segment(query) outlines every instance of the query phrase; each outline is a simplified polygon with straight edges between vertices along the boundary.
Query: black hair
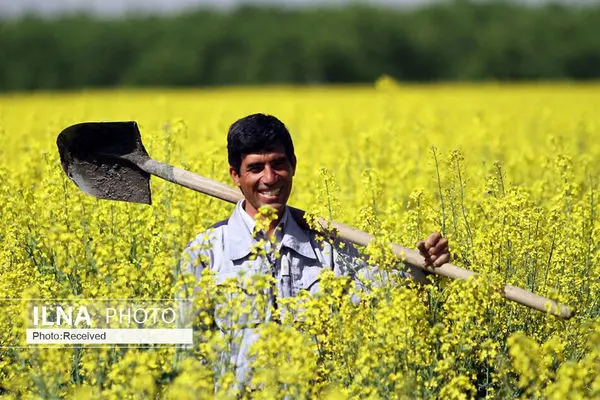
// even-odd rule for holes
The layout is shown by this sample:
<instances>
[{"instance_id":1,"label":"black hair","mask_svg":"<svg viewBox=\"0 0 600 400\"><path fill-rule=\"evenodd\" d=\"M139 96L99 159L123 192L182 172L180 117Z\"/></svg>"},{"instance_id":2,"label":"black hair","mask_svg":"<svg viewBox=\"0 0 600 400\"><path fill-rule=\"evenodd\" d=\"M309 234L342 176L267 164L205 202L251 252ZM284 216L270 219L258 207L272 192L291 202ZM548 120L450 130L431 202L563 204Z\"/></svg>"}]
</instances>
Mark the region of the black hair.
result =
<instances>
[{"instance_id":1,"label":"black hair","mask_svg":"<svg viewBox=\"0 0 600 400\"><path fill-rule=\"evenodd\" d=\"M293 168L296 166L296 158L290 133L282 122L274 116L259 113L250 115L240 119L233 123L229 130L227 138L228 160L231 167L239 174L243 157L248 154L268 151L273 149L279 145L283 146L285 153Z\"/></svg>"}]
</instances>

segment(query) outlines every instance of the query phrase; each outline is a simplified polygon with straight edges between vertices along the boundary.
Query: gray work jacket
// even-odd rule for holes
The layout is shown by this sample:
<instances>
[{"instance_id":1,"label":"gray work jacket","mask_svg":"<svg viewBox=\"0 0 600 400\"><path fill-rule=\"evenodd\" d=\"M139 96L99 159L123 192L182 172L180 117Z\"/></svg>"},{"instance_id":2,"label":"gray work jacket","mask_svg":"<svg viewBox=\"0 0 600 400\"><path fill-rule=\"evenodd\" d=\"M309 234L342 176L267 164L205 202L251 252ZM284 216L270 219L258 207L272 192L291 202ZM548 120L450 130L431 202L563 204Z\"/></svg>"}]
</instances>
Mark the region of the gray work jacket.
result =
<instances>
[{"instance_id":1,"label":"gray work jacket","mask_svg":"<svg viewBox=\"0 0 600 400\"><path fill-rule=\"evenodd\" d=\"M283 298L297 295L299 290L308 290L312 293L318 291L319 273L325 268L332 269L336 276L348 275L355 276L358 270L363 268L366 264L360 257L355 247L348 243L340 246L341 241L337 241L332 244L326 241L316 242L316 232L300 227L287 206L275 232L277 249L281 257L275 258L259 256L252 260L252 247L258 242L252 234L256 223L243 209L243 199L236 206L230 218L216 224L209 230L200 234L188 244L184 252L183 263L183 271L194 274L198 280L204 268L209 268L215 273L217 284L228 278L257 273L267 274L271 273L276 279L278 296Z\"/></svg>"},{"instance_id":2,"label":"gray work jacket","mask_svg":"<svg viewBox=\"0 0 600 400\"><path fill-rule=\"evenodd\" d=\"M269 274L276 278L277 298L296 296L300 290L308 290L312 295L319 290L319 274L324 269L331 269L336 276L352 276L359 286L358 271L364 271L365 279L372 279L377 272L376 268L368 267L353 245L337 240L333 244L326 241L318 242L314 231L301 227L295 219L287 206L275 231L276 239L275 243L280 256L275 258L259 256L252 260L252 250L257 241L253 233L256 222L244 211L243 200L237 203L230 218L218 223L192 240L185 249L182 260L182 272L193 273L198 281L204 268L210 268L214 273L218 284L229 278L260 273ZM238 382L245 382L248 378L249 368L248 351L251 344L258 338L254 329L246 328L239 332L240 337L239 346L232 346L231 361L235 366ZM195 287L194 294L201 295L201 288ZM218 325L223 329L223 321L217 321ZM274 305L277 306L277 299L272 299ZM400 276L407 277L403 270Z\"/></svg>"}]
</instances>

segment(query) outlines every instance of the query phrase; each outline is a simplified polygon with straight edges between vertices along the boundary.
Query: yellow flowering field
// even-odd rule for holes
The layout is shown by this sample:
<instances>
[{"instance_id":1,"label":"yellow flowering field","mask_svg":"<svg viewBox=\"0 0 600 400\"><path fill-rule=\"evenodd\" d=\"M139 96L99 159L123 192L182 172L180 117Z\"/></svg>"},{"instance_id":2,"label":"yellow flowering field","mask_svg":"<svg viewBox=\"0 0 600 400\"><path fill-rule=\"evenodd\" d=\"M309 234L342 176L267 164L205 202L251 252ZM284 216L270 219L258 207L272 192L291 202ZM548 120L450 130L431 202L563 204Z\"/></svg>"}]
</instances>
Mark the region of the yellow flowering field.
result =
<instances>
[{"instance_id":1,"label":"yellow flowering field","mask_svg":"<svg viewBox=\"0 0 600 400\"><path fill-rule=\"evenodd\" d=\"M0 395L10 398L370 398L522 398L575 399L600 397L600 109L600 86L554 85L506 86L401 86L384 77L372 87L106 91L3 95L0 105L0 297L10 299L174 298L178 290L193 279L180 272L181 250L197 234L230 214L233 206L155 178L151 180L153 206L98 200L81 192L62 172L55 141L62 128L83 121L138 121L146 149L152 157L229 184L225 134L232 121L258 111L278 116L288 127L294 140L298 163L290 204L375 234L377 241L363 251L383 270L404 268L388 249L391 242L412 247L429 233L438 230L449 238L454 264L480 273L478 278L466 282L432 276L430 284L421 286L390 276L360 292L345 279L322 274L322 294L290 299L286 313L272 313L263 300L270 278L258 276L241 284L232 281L218 287L209 274L203 274L195 300L195 346L183 349L161 348L54 346L23 346L25 322L19 307L4 305L0 317ZM567 321L505 301L497 293L500 284L509 283L575 307L576 316ZM252 348L252 380L237 384L229 353L248 311L259 317L259 339ZM226 327L215 327L216 314L232 322Z\"/></svg>"}]
</instances>

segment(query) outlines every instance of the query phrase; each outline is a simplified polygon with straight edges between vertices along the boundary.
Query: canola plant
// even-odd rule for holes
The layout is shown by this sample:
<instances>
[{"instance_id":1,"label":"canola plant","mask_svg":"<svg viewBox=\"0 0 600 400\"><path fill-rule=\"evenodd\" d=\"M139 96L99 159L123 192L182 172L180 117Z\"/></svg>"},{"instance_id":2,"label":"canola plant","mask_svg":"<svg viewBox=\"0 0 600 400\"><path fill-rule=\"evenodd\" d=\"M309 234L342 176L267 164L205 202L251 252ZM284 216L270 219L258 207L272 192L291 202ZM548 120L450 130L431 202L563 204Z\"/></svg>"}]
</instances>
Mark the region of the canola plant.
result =
<instances>
[{"instance_id":1,"label":"canola plant","mask_svg":"<svg viewBox=\"0 0 600 400\"><path fill-rule=\"evenodd\" d=\"M195 298L194 344L193 348L49 346L25 346L26 319L15 302L4 304L0 320L0 394L9 398L389 398L520 398L579 399L600 397L600 212L598 187L600 176L600 87L591 85L467 86L402 86L384 77L373 87L307 88L288 87L18 94L0 96L0 298L9 299L173 298L184 284L201 288ZM454 264L480 273L470 281L456 281L434 276L423 286L387 274L377 282L366 281L363 290L325 272L321 278L321 294L287 300L286 311L271 312L264 296L271 283L268 275L216 285L208 272L197 282L180 271L182 250L192 238L231 213L233 206L155 178L151 180L153 206L98 200L80 191L63 173L55 143L57 134L66 126L83 121L138 121L147 152L154 158L229 184L225 134L231 122L254 112L274 114L284 122L293 136L298 162L290 204L375 234L377 240L361 252L384 272L405 268L390 252L390 242L412 247L430 232L439 231L449 238ZM502 283L512 284L575 307L576 316L567 321L505 301L497 292ZM249 382L237 383L230 352L248 312L258 318L259 340L252 346L252 373ZM232 323L217 328L214 318L226 318Z\"/></svg>"}]
</instances>

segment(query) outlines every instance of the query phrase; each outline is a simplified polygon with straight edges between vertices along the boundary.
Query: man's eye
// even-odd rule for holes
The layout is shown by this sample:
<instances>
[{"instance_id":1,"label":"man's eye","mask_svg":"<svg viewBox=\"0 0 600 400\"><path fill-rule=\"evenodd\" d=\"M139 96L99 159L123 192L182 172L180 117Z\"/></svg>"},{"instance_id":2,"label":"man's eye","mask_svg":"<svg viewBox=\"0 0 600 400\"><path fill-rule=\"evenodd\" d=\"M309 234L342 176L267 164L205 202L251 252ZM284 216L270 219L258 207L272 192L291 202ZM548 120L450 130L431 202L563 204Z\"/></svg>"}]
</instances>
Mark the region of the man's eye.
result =
<instances>
[{"instance_id":1,"label":"man's eye","mask_svg":"<svg viewBox=\"0 0 600 400\"><path fill-rule=\"evenodd\" d=\"M285 160L278 160L280 161L275 161L272 165L273 168L276 169L282 169L286 168L286 164L287 164Z\"/></svg>"},{"instance_id":2,"label":"man's eye","mask_svg":"<svg viewBox=\"0 0 600 400\"><path fill-rule=\"evenodd\" d=\"M248 171L253 173L257 173L261 171L262 169L262 167L258 166L250 166L249 168L248 166Z\"/></svg>"}]
</instances>

